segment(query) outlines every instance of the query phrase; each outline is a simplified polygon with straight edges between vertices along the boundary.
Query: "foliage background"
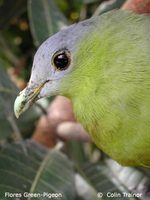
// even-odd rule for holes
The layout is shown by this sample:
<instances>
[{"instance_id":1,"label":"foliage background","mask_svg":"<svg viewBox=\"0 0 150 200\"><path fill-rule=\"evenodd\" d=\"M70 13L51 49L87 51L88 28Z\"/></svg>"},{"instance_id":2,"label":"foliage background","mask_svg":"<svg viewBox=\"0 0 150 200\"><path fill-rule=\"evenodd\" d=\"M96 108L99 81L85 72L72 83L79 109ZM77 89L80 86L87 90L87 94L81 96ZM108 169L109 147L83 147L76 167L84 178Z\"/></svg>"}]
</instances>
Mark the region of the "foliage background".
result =
<instances>
[{"instance_id":1,"label":"foliage background","mask_svg":"<svg viewBox=\"0 0 150 200\"><path fill-rule=\"evenodd\" d=\"M51 149L41 145L38 140L33 137L34 130L37 128L38 119L43 115L43 111L47 110L48 106L52 99L41 101L39 105L35 105L18 120L15 119L13 112L13 103L19 91L25 87L29 78L34 54L38 46L47 38L68 25L88 18L94 15L99 15L112 9L119 8L125 3L125 0L113 0L109 1L91 0L23 0L0 0L0 95L0 187L0 199L2 200L11 198L5 197L5 192L14 192L21 193L28 192L41 193L45 192L54 193L61 193L63 197L60 199L67 200L82 200L107 199L107 192L115 192L114 194L125 192L130 192L143 193L141 198L122 197L114 196L114 199L150 199L150 169L140 168L122 167L102 153L91 143L84 144L79 141L70 140L66 142L51 137ZM49 199L48 195L41 198L30 198L33 199ZM31 199L29 198L21 197L20 199ZM17 199L13 196L11 199Z\"/></svg>"}]
</instances>

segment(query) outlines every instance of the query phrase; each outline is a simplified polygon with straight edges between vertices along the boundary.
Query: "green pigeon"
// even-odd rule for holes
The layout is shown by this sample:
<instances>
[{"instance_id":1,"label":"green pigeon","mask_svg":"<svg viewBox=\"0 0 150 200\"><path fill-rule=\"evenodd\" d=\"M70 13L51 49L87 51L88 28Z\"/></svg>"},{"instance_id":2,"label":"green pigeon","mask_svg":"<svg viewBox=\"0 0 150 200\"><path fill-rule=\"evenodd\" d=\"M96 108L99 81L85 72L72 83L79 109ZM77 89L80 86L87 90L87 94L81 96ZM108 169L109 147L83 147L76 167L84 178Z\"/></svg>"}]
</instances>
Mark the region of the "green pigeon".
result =
<instances>
[{"instance_id":1,"label":"green pigeon","mask_svg":"<svg viewBox=\"0 0 150 200\"><path fill-rule=\"evenodd\" d=\"M150 16L145 14L143 15L138 15L128 11L115 10L106 13L100 16L96 16L76 24L74 24L50 37L39 47L35 55L30 79L27 87L17 96L14 106L14 112L17 117L26 110L36 101L41 98L50 96L59 95L68 97L72 102L76 118L84 127L89 134L96 145L107 154L119 163L126 166L141 166L150 167Z\"/></svg>"}]
</instances>

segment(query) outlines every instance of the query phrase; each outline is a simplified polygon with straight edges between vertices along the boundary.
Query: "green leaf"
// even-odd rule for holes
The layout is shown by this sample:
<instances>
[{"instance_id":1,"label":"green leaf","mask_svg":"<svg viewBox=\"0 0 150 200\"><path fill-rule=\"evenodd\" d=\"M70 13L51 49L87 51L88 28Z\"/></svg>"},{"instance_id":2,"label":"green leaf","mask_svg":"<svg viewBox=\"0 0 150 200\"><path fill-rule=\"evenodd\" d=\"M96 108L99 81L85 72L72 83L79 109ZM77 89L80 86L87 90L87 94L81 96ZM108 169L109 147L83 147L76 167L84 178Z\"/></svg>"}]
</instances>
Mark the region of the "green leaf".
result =
<instances>
[{"instance_id":1,"label":"green leaf","mask_svg":"<svg viewBox=\"0 0 150 200\"><path fill-rule=\"evenodd\" d=\"M63 196L59 199L66 200L73 200L75 197L75 190L74 175L72 165L65 155L56 150L52 150L48 151L47 149L40 145L30 140L10 145L6 145L0 152L0 199L4 198L5 192L14 192L21 193L22 195L26 194L23 192L34 193L34 194L38 193L45 196L37 198L30 198L33 199L39 200L44 199L44 200L51 199L44 193L56 193ZM12 198L10 199L14 200L17 198Z\"/></svg>"},{"instance_id":2,"label":"green leaf","mask_svg":"<svg viewBox=\"0 0 150 200\"><path fill-rule=\"evenodd\" d=\"M79 164L86 162L88 159L86 153L85 155L84 146L82 143L74 141L68 141L66 144L66 151L68 155L71 159L72 160L77 164L78 162L78 164L81 163Z\"/></svg>"},{"instance_id":3,"label":"green leaf","mask_svg":"<svg viewBox=\"0 0 150 200\"><path fill-rule=\"evenodd\" d=\"M94 3L100 1L98 0L82 0L84 4L89 4Z\"/></svg>"},{"instance_id":4,"label":"green leaf","mask_svg":"<svg viewBox=\"0 0 150 200\"><path fill-rule=\"evenodd\" d=\"M21 135L20 131L21 132L23 132L28 131L28 135L29 133L29 129L32 130L33 128L35 119L36 119L40 116L39 112L36 112L36 109L34 105L31 109L30 109L18 120L15 118L14 113L13 106L14 108L14 102L16 98L19 93L19 91L12 81L9 78L9 77L1 65L0 63L0 129L1 127L0 136L0 140L3 139L5 139L11 136L11 138L13 134L16 139L20 139Z\"/></svg>"},{"instance_id":5,"label":"green leaf","mask_svg":"<svg viewBox=\"0 0 150 200\"><path fill-rule=\"evenodd\" d=\"M14 121L13 114L13 106L16 95L17 97L18 90L15 85L11 82L8 76L0 64L0 124L1 130L0 135L0 139L7 137L13 132L11 124L12 121Z\"/></svg>"},{"instance_id":6,"label":"green leaf","mask_svg":"<svg viewBox=\"0 0 150 200\"><path fill-rule=\"evenodd\" d=\"M97 194L98 195L102 195L102 199L112 198L116 200L134 200L138 199L147 200L150 195L149 187L150 183L150 176L145 175L142 170L130 167L123 167L116 162L110 159L106 159L105 162L103 161L99 163L93 164L91 163L87 164L86 163L82 169L82 171L80 167L80 172L81 174L90 185L96 190ZM141 198L135 197L130 197L126 195L133 193L138 196L141 196ZM112 195L111 197L109 196Z\"/></svg>"},{"instance_id":7,"label":"green leaf","mask_svg":"<svg viewBox=\"0 0 150 200\"><path fill-rule=\"evenodd\" d=\"M35 45L39 45L46 39L52 35L57 32L67 24L67 20L65 17L58 8L53 0L37 0L39 1L33 0L29 0L28 3L29 20L32 34L35 42Z\"/></svg>"},{"instance_id":8,"label":"green leaf","mask_svg":"<svg viewBox=\"0 0 150 200\"><path fill-rule=\"evenodd\" d=\"M12 1L4 0L0 2L0 28L3 28L7 26L11 19L23 13L26 9L26 0L14 0Z\"/></svg>"},{"instance_id":9,"label":"green leaf","mask_svg":"<svg viewBox=\"0 0 150 200\"><path fill-rule=\"evenodd\" d=\"M55 0L56 5L58 6L61 11L65 14L67 13L69 8L67 7L71 7L67 4L70 4L65 0Z\"/></svg>"}]
</instances>

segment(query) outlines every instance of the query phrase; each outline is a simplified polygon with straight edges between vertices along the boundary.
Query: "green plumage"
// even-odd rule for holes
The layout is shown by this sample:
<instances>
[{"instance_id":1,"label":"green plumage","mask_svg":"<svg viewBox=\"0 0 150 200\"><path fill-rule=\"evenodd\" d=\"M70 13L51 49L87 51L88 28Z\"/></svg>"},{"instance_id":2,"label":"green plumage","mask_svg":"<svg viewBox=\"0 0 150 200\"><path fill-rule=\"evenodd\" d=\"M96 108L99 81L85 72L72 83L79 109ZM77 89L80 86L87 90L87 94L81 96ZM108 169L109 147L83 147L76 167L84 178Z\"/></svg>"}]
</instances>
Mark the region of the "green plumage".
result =
<instances>
[{"instance_id":1,"label":"green plumage","mask_svg":"<svg viewBox=\"0 0 150 200\"><path fill-rule=\"evenodd\" d=\"M46 96L56 95L60 94L69 97L73 104L75 114L78 121L81 122L93 140L99 148L123 165L145 166L150 167L150 15L138 15L130 12L118 11L112 11L101 16L89 19L60 32L47 40L41 46L38 50L35 56L32 72L29 84L16 100L15 107L15 113L18 116L29 107L29 105L37 99ZM70 52L70 64L67 69L59 70L54 65L53 59L54 55L61 50L64 49Z\"/></svg>"},{"instance_id":2,"label":"green plumage","mask_svg":"<svg viewBox=\"0 0 150 200\"><path fill-rule=\"evenodd\" d=\"M150 17L146 15L139 16L132 13L116 11L104 15L100 18L93 18L94 27L93 24L90 31L80 40L81 44L74 59L76 68L74 70L64 81L64 86L61 94L70 97L73 103L75 113L78 120L83 124L85 128L99 148L100 148L120 163L124 165L135 165L150 166L150 34Z\"/></svg>"}]
</instances>

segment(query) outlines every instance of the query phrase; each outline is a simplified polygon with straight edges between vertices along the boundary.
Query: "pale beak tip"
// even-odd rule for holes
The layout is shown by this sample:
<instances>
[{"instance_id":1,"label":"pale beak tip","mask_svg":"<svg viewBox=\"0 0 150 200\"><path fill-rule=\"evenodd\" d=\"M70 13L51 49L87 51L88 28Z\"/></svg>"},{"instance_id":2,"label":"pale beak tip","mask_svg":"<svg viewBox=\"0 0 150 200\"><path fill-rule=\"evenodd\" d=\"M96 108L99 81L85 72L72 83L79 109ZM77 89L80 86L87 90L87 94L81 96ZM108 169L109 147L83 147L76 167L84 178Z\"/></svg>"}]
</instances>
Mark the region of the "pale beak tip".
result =
<instances>
[{"instance_id":1,"label":"pale beak tip","mask_svg":"<svg viewBox=\"0 0 150 200\"><path fill-rule=\"evenodd\" d=\"M20 115L15 113L16 118L17 118L18 120Z\"/></svg>"},{"instance_id":2,"label":"pale beak tip","mask_svg":"<svg viewBox=\"0 0 150 200\"><path fill-rule=\"evenodd\" d=\"M41 90L47 81L44 82L33 88L32 86L32 88L28 87L24 89L24 90L20 92L16 99L14 103L14 113L16 117L16 118L20 118L18 117L29 108L38 98L38 96Z\"/></svg>"},{"instance_id":3,"label":"pale beak tip","mask_svg":"<svg viewBox=\"0 0 150 200\"><path fill-rule=\"evenodd\" d=\"M15 101L14 104L14 113L17 119L18 119L21 113L21 104L22 104L20 100L20 97L18 96Z\"/></svg>"},{"instance_id":4,"label":"pale beak tip","mask_svg":"<svg viewBox=\"0 0 150 200\"><path fill-rule=\"evenodd\" d=\"M26 99L24 94L24 90L20 92L16 99L14 103L14 113L17 119L18 119L21 114L27 109L25 105L25 101Z\"/></svg>"}]
</instances>

